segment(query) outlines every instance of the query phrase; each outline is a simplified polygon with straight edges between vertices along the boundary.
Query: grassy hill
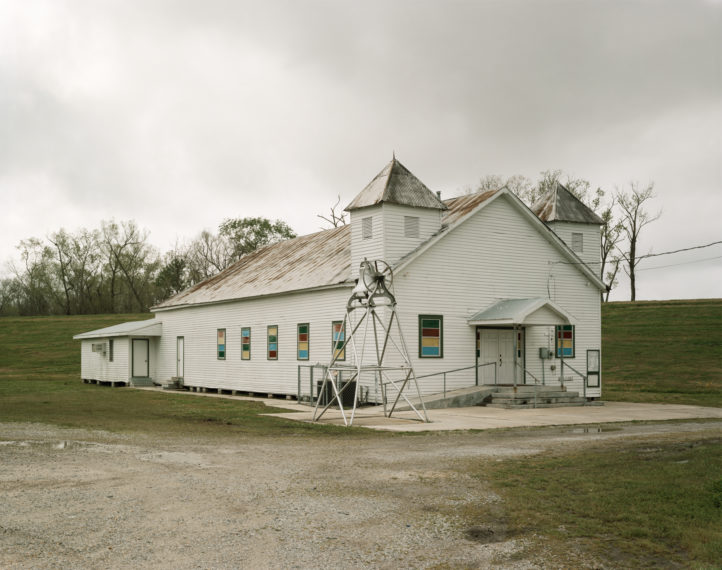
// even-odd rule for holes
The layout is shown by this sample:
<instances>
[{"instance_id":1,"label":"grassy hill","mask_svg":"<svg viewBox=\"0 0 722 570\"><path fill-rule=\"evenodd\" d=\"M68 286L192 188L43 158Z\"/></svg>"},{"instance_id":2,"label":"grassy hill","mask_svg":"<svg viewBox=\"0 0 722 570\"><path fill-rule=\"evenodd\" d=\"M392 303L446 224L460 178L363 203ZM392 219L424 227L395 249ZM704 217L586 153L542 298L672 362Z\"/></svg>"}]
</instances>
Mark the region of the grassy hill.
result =
<instances>
[{"instance_id":1,"label":"grassy hill","mask_svg":"<svg viewBox=\"0 0 722 570\"><path fill-rule=\"evenodd\" d=\"M604 304L602 312L603 360L603 400L614 401L651 402L690 404L722 407L722 299L704 299L700 300L621 302Z\"/></svg>"}]
</instances>

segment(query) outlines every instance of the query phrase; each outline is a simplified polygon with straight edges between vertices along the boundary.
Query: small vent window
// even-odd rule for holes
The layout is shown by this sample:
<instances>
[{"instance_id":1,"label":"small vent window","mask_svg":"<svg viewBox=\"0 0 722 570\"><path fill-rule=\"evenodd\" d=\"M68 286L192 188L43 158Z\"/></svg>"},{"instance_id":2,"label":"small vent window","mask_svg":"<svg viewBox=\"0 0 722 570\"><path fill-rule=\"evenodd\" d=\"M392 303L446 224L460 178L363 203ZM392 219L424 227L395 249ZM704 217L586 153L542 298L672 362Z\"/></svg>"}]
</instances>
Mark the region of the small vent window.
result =
<instances>
[{"instance_id":1,"label":"small vent window","mask_svg":"<svg viewBox=\"0 0 722 570\"><path fill-rule=\"evenodd\" d=\"M361 219L362 225L362 239L370 239L373 237L372 224L372 217L367 217Z\"/></svg>"},{"instance_id":2,"label":"small vent window","mask_svg":"<svg viewBox=\"0 0 722 570\"><path fill-rule=\"evenodd\" d=\"M583 233L572 233L572 249L574 252L581 253L583 252Z\"/></svg>"},{"instance_id":3,"label":"small vent window","mask_svg":"<svg viewBox=\"0 0 722 570\"><path fill-rule=\"evenodd\" d=\"M404 236L407 238L419 238L419 217L409 216L404 216Z\"/></svg>"},{"instance_id":4,"label":"small vent window","mask_svg":"<svg viewBox=\"0 0 722 570\"><path fill-rule=\"evenodd\" d=\"M108 358L110 362L113 362L114 358L114 341L113 339L109 339L108 344Z\"/></svg>"}]
</instances>

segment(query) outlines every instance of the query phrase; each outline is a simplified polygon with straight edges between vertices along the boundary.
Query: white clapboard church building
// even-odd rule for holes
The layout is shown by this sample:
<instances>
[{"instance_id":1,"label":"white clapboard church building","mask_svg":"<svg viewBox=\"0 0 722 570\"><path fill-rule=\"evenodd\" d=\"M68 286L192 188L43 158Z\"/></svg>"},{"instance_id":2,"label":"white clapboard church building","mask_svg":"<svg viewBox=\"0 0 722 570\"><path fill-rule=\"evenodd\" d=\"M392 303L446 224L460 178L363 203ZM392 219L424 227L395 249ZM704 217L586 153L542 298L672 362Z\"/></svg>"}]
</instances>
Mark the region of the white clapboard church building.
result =
<instances>
[{"instance_id":1,"label":"white clapboard church building","mask_svg":"<svg viewBox=\"0 0 722 570\"><path fill-rule=\"evenodd\" d=\"M151 381L160 385L179 378L184 388L295 396L299 394L299 377L306 377L310 364L328 364L335 349L343 352L346 331L341 329L346 306L363 260L383 259L392 267L400 324L422 392L427 395L481 385L547 386L576 392L587 402L601 397L601 292L606 288L599 275L601 219L560 184L531 209L506 188L465 195L443 201L395 158L349 203L350 224L274 244L251 253L219 274L184 291L152 308L154 318L80 334L82 359L81 377L84 381L135 384ZM378 392L371 386L360 392L372 401Z\"/></svg>"}]
</instances>

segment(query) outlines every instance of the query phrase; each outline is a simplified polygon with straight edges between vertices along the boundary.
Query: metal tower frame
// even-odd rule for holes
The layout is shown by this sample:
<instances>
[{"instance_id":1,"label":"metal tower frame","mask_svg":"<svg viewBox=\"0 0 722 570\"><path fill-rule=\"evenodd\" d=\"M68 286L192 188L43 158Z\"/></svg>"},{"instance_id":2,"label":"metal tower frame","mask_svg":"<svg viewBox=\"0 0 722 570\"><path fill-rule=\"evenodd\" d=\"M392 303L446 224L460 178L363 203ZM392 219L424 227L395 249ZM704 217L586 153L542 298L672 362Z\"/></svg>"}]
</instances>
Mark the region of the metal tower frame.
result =
<instances>
[{"instance_id":1,"label":"metal tower frame","mask_svg":"<svg viewBox=\"0 0 722 570\"><path fill-rule=\"evenodd\" d=\"M347 303L342 331L350 331L341 348L337 348L335 337L332 359L326 370L313 413L313 421L318 421L333 404L337 404L346 426L353 425L361 385L362 373L373 373L376 388L380 387L385 417L391 417L402 397L420 421L429 422L422 396L401 329L395 297L391 291L394 276L390 267L384 260L369 261L365 258L360 267L359 280ZM343 393L355 385L352 408L348 417L343 404ZM415 387L423 415L404 393L410 383ZM386 365L384 361L393 349L402 357L401 365ZM348 350L349 344L351 348L352 362L348 364L339 361L340 350ZM332 388L333 395L320 410L322 395L327 394L329 384ZM368 355L366 351L371 334L376 354ZM387 390L394 390L392 405L387 407ZM389 374L394 371L401 372L400 378L393 379ZM350 376L341 380L344 372L351 372ZM360 348L356 341L360 335L361 339Z\"/></svg>"}]
</instances>

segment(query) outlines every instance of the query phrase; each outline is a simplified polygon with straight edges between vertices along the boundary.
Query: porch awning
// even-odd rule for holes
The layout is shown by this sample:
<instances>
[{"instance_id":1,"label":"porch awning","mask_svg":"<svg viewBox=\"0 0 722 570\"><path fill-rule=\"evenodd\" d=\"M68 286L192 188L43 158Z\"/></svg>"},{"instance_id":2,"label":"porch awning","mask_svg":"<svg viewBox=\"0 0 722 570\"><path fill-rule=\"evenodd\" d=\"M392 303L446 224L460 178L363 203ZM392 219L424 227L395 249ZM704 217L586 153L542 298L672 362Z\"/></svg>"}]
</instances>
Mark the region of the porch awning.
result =
<instances>
[{"instance_id":1,"label":"porch awning","mask_svg":"<svg viewBox=\"0 0 722 570\"><path fill-rule=\"evenodd\" d=\"M128 322L74 335L72 339L82 339L101 338L130 336L140 336L157 337L161 336L162 330L162 323L155 319L148 319L150 320L140 321Z\"/></svg>"},{"instance_id":2,"label":"porch awning","mask_svg":"<svg viewBox=\"0 0 722 570\"><path fill-rule=\"evenodd\" d=\"M530 299L506 299L497 302L470 317L467 321L469 325L496 326L507 326L520 325L527 326L536 325L547 326L571 324L574 319L569 313L548 299L542 298L532 298Z\"/></svg>"}]
</instances>

